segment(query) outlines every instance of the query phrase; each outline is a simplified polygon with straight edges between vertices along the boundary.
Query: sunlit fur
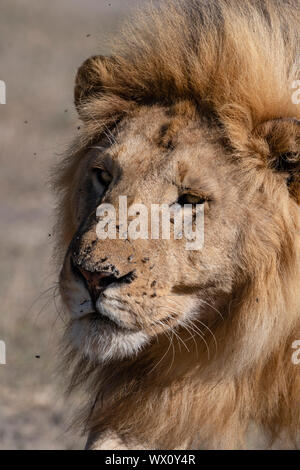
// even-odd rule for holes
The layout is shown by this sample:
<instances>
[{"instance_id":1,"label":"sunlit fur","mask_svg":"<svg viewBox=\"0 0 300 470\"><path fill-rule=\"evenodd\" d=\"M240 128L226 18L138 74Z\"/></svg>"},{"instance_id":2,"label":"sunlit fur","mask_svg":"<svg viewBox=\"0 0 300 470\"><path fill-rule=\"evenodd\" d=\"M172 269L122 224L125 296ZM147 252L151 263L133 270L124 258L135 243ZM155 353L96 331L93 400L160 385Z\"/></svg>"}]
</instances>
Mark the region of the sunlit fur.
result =
<instances>
[{"instance_id":1,"label":"sunlit fur","mask_svg":"<svg viewBox=\"0 0 300 470\"><path fill-rule=\"evenodd\" d=\"M203 142L210 145L200 165L195 164L195 173L209 171L211 159L218 162L215 172L224 199L229 226L227 235L224 222L214 220L214 236L223 231L226 235L219 246L205 245L202 257L208 252L207 272L216 275L212 297L200 298L199 309L203 325L191 321L189 333L177 322L172 329L173 313L180 321L180 309L169 301L165 304L171 325L157 328L151 342L133 357L102 364L95 359L91 360L71 343L68 367L74 364L72 385L84 384L90 397L84 421L101 448L106 432L114 432L129 447L162 448L237 448L245 446L251 426L272 438L282 438L284 447L295 446L300 423L299 396L299 367L292 363L292 342L300 339L299 165L300 141L300 107L292 103L292 82L300 78L297 51L299 47L300 4L298 0L282 1L193 0L165 2L134 20L116 44L114 58L94 57L83 64L76 79L75 102L83 124L82 132L62 164L56 177L56 187L60 194L57 229L58 233L58 258L64 254L78 228L76 213L80 175L78 171L89 146L105 135L112 138L111 153L131 167L135 176L146 174L149 163L143 156L158 162L159 130L167 119L169 132L184 162L189 163L189 145L194 153L203 151ZM166 271L166 260L161 253L159 281L164 282L182 272L192 282L197 260L194 256L188 261L183 252L178 255L182 264L176 264L176 246L170 256L175 268ZM286 182L291 167L283 169L277 163L280 154L293 152L292 182L288 190ZM228 248L233 225L237 235L236 249L229 257ZM208 305L205 319L205 302L221 312L209 320L212 310ZM141 149L138 161L137 152L130 156L130 146ZM133 188L133 181L125 179L123 189ZM138 310L142 324L148 322L144 311ZM169 147L161 135L160 148Z\"/></svg>"}]
</instances>

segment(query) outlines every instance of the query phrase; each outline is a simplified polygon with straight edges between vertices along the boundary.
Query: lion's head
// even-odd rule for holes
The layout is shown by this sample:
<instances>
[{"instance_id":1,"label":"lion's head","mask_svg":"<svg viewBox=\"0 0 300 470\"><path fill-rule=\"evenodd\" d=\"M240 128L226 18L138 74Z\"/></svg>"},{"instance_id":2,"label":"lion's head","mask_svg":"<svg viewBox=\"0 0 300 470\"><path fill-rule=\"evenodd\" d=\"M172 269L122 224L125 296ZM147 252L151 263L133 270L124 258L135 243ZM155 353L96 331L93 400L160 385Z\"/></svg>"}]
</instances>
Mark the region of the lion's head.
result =
<instances>
[{"instance_id":1,"label":"lion's head","mask_svg":"<svg viewBox=\"0 0 300 470\"><path fill-rule=\"evenodd\" d=\"M68 339L83 361L108 373L111 363L124 376L115 380L124 403L135 402L129 388L122 390L126 378L159 407L150 391L159 385L177 396L179 384L189 380L191 407L197 404L197 413L188 419L194 436L201 420L208 436L207 414L199 400L204 400L213 414L213 404L208 405L210 387L214 387L223 423L242 419L231 402L242 404L232 386L240 376L240 388L246 373L255 371L257 383L272 381L265 369L268 360L275 361L277 369L290 368L285 355L299 318L300 299L295 289L299 281L300 177L300 110L292 100L293 73L299 74L296 61L299 3L294 1L293 14L281 8L285 2L264 2L265 10L260 9L261 2L224 2L219 0L206 5L196 1L187 10L173 1L169 10L154 11L141 29L131 31L129 41L112 57L95 56L85 62L76 74L75 101L84 128L66 159L57 186L62 192L59 224L61 253L65 252L60 278L61 295L69 314ZM187 249L186 238L151 236L151 207L155 204L170 206L176 203L183 215L187 203L204 211L204 243L201 249ZM129 213L134 204L147 212L148 233L142 238L129 237L120 221L120 196L125 196L130 221L140 214ZM97 232L99 220L97 209L101 204L111 204L116 210L115 238L100 239ZM106 407L124 418L122 432L135 431L138 420L129 415L121 399L109 397ZM162 436L167 424L156 424L154 434L145 438L176 445L187 429L173 431L173 438ZM281 392L276 391L263 418L270 424L281 406ZM239 394L255 402L255 394L249 384ZM116 429L118 425L107 411L107 423ZM244 422L250 420L251 410L246 406ZM190 381L196 370L198 375L192 388ZM290 26L284 33L281 25L286 22ZM101 429L106 429L103 409ZM220 425L210 415L216 430ZM220 383L227 384L226 392L220 388Z\"/></svg>"}]
</instances>

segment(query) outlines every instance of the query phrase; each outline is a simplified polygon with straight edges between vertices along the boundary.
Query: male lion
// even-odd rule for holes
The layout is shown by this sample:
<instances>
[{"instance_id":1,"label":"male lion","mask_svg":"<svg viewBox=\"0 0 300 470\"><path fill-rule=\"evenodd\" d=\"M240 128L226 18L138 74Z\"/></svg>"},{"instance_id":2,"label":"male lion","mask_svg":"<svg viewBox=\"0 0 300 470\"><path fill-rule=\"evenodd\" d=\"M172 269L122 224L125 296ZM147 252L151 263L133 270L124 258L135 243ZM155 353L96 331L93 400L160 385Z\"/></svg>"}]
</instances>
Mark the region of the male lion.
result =
<instances>
[{"instance_id":1,"label":"male lion","mask_svg":"<svg viewBox=\"0 0 300 470\"><path fill-rule=\"evenodd\" d=\"M300 339L300 210L300 108L292 97L300 76L297 50L299 46L300 0L174 0L152 7L127 29L112 57L94 56L81 65L76 78L75 103L83 124L80 137L76 140L59 171L56 186L60 194L58 222L60 254L65 255L60 277L61 297L70 315L66 335L70 350L68 366L74 366L72 385L83 384L91 397L84 422L90 434L88 448L205 449L224 449L249 447L249 435L263 435L265 447L275 440L285 447L295 447L299 428L300 370L292 359L294 342ZM138 239L122 238L100 240L97 236L97 208L100 203L110 203L117 209L120 195L127 196L128 208L134 203L171 205L175 202L201 205L205 214L205 241L202 250L187 250L185 239Z\"/></svg>"}]
</instances>

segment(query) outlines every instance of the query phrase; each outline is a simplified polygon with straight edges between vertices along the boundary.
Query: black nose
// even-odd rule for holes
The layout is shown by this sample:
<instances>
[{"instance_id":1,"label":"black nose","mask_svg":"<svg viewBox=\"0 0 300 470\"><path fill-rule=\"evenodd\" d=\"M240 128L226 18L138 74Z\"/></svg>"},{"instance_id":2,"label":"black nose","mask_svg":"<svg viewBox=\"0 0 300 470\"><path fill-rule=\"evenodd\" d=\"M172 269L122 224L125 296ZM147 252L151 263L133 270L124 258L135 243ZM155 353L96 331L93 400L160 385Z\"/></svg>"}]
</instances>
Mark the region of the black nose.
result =
<instances>
[{"instance_id":1,"label":"black nose","mask_svg":"<svg viewBox=\"0 0 300 470\"><path fill-rule=\"evenodd\" d=\"M118 285L124 283L130 284L134 280L135 276L134 271L132 271L122 276L118 277L113 274L106 271L90 271L85 268L81 266L76 264L72 260L72 268L76 276L80 276L83 280L91 296L93 302L95 303L99 297L107 288L113 284Z\"/></svg>"},{"instance_id":2,"label":"black nose","mask_svg":"<svg viewBox=\"0 0 300 470\"><path fill-rule=\"evenodd\" d=\"M92 272L85 269L77 265L77 269L80 273L83 278L92 298L93 301L96 301L101 293L109 286L114 283L118 281L118 278L110 273L106 272L98 271Z\"/></svg>"}]
</instances>

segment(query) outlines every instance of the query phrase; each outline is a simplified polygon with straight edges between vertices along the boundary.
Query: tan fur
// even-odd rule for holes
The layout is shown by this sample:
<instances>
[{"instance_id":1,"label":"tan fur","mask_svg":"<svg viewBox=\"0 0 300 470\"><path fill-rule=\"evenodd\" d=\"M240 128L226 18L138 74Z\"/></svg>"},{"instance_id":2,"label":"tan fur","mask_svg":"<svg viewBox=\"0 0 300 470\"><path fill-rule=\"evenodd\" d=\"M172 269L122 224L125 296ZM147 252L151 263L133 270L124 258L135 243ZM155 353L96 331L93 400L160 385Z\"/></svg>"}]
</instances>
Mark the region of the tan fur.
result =
<instances>
[{"instance_id":1,"label":"tan fur","mask_svg":"<svg viewBox=\"0 0 300 470\"><path fill-rule=\"evenodd\" d=\"M97 336L89 336L89 325L82 319L76 345L70 345L69 366L74 365L72 386L84 383L90 396L85 419L86 426L95 440L113 432L129 447L170 449L177 448L238 448L246 445L247 434L252 423L270 438L285 438L288 446L295 446L300 423L299 395L299 367L292 363L292 342L300 339L300 267L299 236L300 107L292 103L292 82L300 77L299 68L296 64L299 45L300 4L298 0L248 1L226 0L165 2L130 25L118 45L113 58L93 57L83 64L76 77L75 102L85 127L67 156L55 184L61 195L57 227L59 234L58 251L63 257L67 253L61 275L61 293L66 306L72 299L73 280L68 263L74 249L79 263L92 270L103 268L105 259L122 274L132 268L131 253L138 278L121 290L122 299L126 299L127 311L119 315L130 330L146 333L150 340L136 355L102 364L97 359ZM131 202L171 203L177 194L173 185L193 187L207 198L205 245L201 253L185 251L182 241L137 240L132 244L122 240L96 241L94 219L85 206L85 178L99 155L89 154L89 148L100 142L112 172L122 171L122 176L103 199L116 205L119 194L127 194ZM82 352L86 340L92 356ZM197 316L189 319L196 304Z\"/></svg>"}]
</instances>

